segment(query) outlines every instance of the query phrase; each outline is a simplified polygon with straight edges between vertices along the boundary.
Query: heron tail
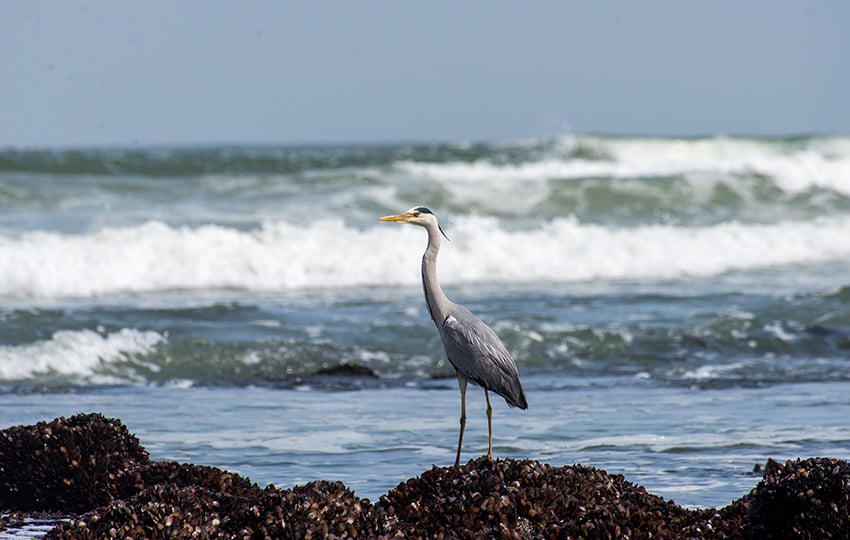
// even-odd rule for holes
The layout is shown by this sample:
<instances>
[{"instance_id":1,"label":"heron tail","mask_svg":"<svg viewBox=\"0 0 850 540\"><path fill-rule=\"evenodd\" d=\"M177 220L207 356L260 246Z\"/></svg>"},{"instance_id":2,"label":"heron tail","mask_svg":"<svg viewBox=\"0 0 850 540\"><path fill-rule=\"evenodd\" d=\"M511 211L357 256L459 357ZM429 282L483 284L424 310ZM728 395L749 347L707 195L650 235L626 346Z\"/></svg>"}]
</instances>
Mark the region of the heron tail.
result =
<instances>
[{"instance_id":1,"label":"heron tail","mask_svg":"<svg viewBox=\"0 0 850 540\"><path fill-rule=\"evenodd\" d=\"M524 390L518 379L510 387L506 389L507 391L503 393L499 393L510 407L516 407L523 410L528 409L528 404Z\"/></svg>"}]
</instances>

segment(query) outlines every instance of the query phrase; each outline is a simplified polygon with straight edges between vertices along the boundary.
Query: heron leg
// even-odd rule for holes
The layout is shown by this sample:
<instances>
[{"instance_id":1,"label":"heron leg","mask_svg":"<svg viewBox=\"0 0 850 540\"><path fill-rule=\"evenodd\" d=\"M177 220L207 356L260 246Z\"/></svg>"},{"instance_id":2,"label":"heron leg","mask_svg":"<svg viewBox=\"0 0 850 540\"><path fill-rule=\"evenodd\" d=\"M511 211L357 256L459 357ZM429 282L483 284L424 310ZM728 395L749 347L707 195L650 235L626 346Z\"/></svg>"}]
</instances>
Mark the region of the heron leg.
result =
<instances>
[{"instance_id":1,"label":"heron leg","mask_svg":"<svg viewBox=\"0 0 850 540\"><path fill-rule=\"evenodd\" d=\"M488 453L487 455L488 459L492 460L492 448L493 444L492 431L492 410L487 389L484 389L487 407L486 411L487 415L488 427Z\"/></svg>"},{"instance_id":2,"label":"heron leg","mask_svg":"<svg viewBox=\"0 0 850 540\"><path fill-rule=\"evenodd\" d=\"M461 397L461 408L460 425L458 441L458 445L455 466L459 466L460 462L462 443L466 421L465 402L465 397L468 380L458 372L458 381Z\"/></svg>"}]
</instances>

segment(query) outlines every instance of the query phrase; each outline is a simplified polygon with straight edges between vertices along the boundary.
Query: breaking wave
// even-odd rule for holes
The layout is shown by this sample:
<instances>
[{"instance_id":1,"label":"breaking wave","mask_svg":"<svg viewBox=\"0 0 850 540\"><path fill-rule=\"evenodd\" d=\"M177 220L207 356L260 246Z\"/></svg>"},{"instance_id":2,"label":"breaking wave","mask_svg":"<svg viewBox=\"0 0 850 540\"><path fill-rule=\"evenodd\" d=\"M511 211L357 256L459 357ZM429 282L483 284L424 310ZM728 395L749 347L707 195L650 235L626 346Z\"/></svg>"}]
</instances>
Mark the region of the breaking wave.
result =
<instances>
[{"instance_id":1,"label":"breaking wave","mask_svg":"<svg viewBox=\"0 0 850 540\"><path fill-rule=\"evenodd\" d=\"M365 229L351 227L338 220L320 220L304 226L274 221L248 231L217 225L177 227L153 220L137 226L109 228L90 233L27 232L16 236L0 236L0 295L13 298L88 297L120 293L194 289L295 290L299 289L412 285L419 283L418 261L425 244L425 233L417 227L381 224ZM441 278L446 283L503 282L527 283L596 280L637 280L682 279L778 266L820 263L850 258L850 217L835 216L800 222L792 221L763 224L728 222L699 227L654 224L631 227L613 227L583 223L574 218L559 218L524 230L504 225L497 217L461 217L451 221L452 242L444 243L439 262Z\"/></svg>"}]
</instances>

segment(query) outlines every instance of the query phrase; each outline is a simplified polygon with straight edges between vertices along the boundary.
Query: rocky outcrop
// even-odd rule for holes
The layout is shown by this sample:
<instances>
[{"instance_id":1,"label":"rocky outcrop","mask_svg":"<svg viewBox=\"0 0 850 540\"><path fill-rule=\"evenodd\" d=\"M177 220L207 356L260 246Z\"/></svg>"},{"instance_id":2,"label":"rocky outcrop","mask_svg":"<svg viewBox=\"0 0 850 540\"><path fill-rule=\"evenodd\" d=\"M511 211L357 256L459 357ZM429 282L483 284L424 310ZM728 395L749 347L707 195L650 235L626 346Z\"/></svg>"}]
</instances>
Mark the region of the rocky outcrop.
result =
<instances>
[{"instance_id":1,"label":"rocky outcrop","mask_svg":"<svg viewBox=\"0 0 850 540\"><path fill-rule=\"evenodd\" d=\"M19 517L61 511L67 518L46 535L52 539L141 538L606 538L716 539L737 538L848 538L850 527L850 463L821 457L773 465L750 493L722 509L685 509L615 475L579 465L557 467L530 460L473 460L460 467L435 467L402 483L375 502L359 498L340 482L317 481L290 489L262 488L235 474L215 468L170 462L150 462L146 451L120 421L89 414L0 431L0 508Z\"/></svg>"}]
</instances>

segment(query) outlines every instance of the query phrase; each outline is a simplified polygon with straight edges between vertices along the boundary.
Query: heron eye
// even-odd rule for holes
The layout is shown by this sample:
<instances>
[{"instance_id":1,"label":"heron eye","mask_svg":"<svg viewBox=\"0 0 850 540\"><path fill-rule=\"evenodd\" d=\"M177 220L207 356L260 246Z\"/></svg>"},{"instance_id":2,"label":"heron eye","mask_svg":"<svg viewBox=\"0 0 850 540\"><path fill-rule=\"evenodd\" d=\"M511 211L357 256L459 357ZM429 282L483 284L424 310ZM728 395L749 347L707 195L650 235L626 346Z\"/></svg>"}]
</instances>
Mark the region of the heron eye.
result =
<instances>
[{"instance_id":1,"label":"heron eye","mask_svg":"<svg viewBox=\"0 0 850 540\"><path fill-rule=\"evenodd\" d=\"M418 217L420 216L420 212L416 211L414 212L413 213L413 217Z\"/></svg>"}]
</instances>

